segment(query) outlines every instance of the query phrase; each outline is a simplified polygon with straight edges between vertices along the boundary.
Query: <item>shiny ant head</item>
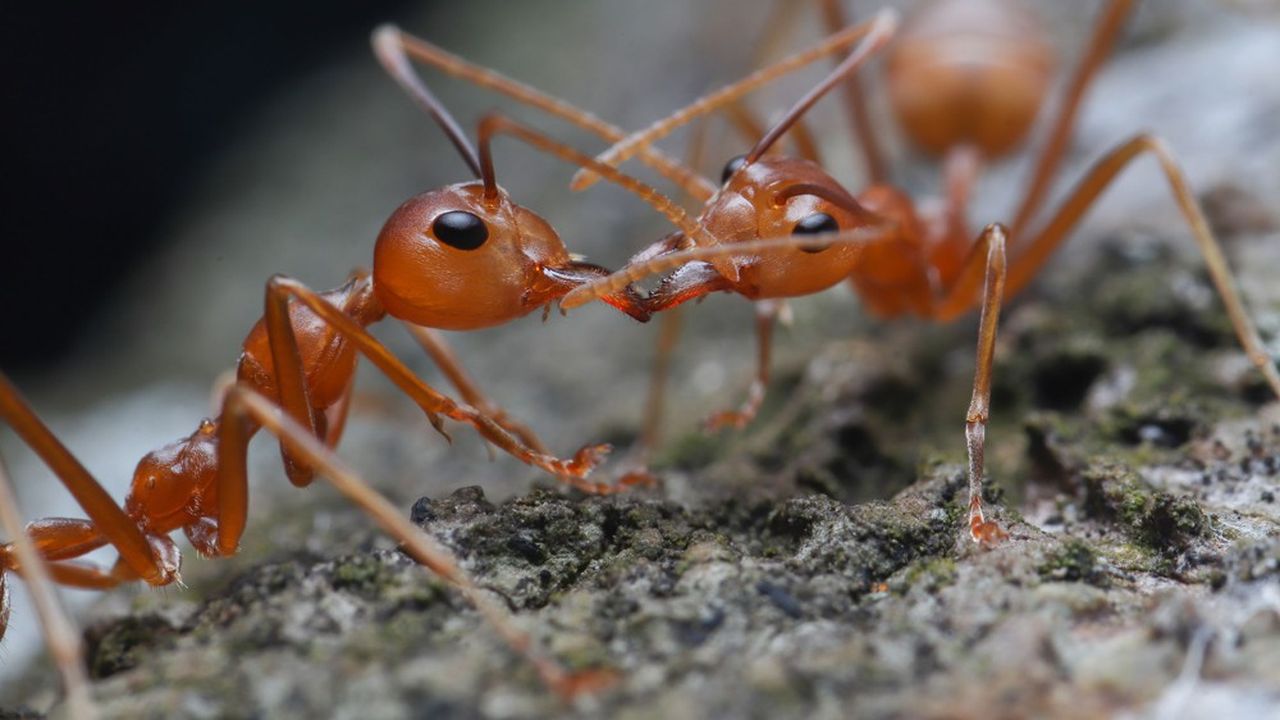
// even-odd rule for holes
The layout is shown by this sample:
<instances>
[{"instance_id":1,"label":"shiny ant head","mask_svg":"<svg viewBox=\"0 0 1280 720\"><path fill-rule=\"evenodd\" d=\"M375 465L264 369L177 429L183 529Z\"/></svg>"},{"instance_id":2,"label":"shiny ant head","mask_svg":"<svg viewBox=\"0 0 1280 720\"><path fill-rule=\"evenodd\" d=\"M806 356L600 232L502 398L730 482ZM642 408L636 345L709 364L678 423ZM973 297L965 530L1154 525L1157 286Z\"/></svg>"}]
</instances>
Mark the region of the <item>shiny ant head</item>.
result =
<instances>
[{"instance_id":1,"label":"shiny ant head","mask_svg":"<svg viewBox=\"0 0 1280 720\"><path fill-rule=\"evenodd\" d=\"M860 206L839 184L818 166L808 160L776 156L763 156L751 162L749 154L731 159L725 166L723 187L704 212L703 217L712 233L725 242L824 234L852 230L874 224L875 218ZM783 247L727 259L735 264L743 289L756 298L785 297L811 294L836 284L852 272L858 260L859 248L851 243L815 247L809 246Z\"/></svg>"},{"instance_id":2,"label":"shiny ant head","mask_svg":"<svg viewBox=\"0 0 1280 720\"><path fill-rule=\"evenodd\" d=\"M543 218L511 201L500 188L491 199L483 182L468 182L422 193L405 202L391 216L378 236L374 256L374 289L381 304L392 315L423 326L460 330L487 327L510 321L548 303L571 289L562 278L583 264L574 262L557 234Z\"/></svg>"},{"instance_id":3,"label":"shiny ant head","mask_svg":"<svg viewBox=\"0 0 1280 720\"><path fill-rule=\"evenodd\" d=\"M854 49L836 69L788 110L757 142L747 154L729 160L722 173L722 189L708 204L701 218L713 235L725 243L846 232L878 224L881 219L861 207L847 191L816 164L807 160L766 155L771 147L823 96L846 79L873 51L888 41L896 26L896 15L880 15L869 30L867 40ZM852 274L861 252L857 244L843 243L824 246L798 245L711 260L712 265L743 294L753 298L785 297L809 294L825 289Z\"/></svg>"},{"instance_id":4,"label":"shiny ant head","mask_svg":"<svg viewBox=\"0 0 1280 720\"><path fill-rule=\"evenodd\" d=\"M422 326L458 330L476 329L505 323L550 303L584 282L609 274L602 268L573 260L555 230L538 215L515 204L496 183L487 135L481 131L481 153L477 152L455 120L416 75L407 59L399 31L388 25L375 30L372 41L376 56L393 78L432 116L478 180L422 193L403 203L386 222L376 242L373 271L374 294L385 310L393 316ZM638 298L630 287L602 300L641 320L649 319Z\"/></svg>"}]
</instances>

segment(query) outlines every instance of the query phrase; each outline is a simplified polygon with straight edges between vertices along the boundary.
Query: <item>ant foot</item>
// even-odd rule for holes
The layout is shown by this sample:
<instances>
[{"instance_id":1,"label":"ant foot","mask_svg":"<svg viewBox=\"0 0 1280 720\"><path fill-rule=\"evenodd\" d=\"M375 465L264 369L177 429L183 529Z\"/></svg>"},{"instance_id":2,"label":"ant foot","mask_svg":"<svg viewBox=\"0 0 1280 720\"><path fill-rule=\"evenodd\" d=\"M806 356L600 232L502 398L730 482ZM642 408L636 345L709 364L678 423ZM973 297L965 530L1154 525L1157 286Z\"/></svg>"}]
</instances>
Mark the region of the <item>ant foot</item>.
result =
<instances>
[{"instance_id":1,"label":"ant foot","mask_svg":"<svg viewBox=\"0 0 1280 720\"><path fill-rule=\"evenodd\" d=\"M593 669L573 672L560 672L559 676L548 680L549 685L562 698L568 701L587 695L592 695L606 690L616 684L621 675L616 671L606 668Z\"/></svg>"},{"instance_id":2,"label":"ant foot","mask_svg":"<svg viewBox=\"0 0 1280 720\"><path fill-rule=\"evenodd\" d=\"M710 416L703 423L704 430L709 433L713 433L728 427L737 430L743 429L754 419L754 414L750 414L739 411L723 411Z\"/></svg>"},{"instance_id":3,"label":"ant foot","mask_svg":"<svg viewBox=\"0 0 1280 720\"><path fill-rule=\"evenodd\" d=\"M560 464L563 475L574 478L585 478L612 450L612 445L606 443L585 446L576 452L572 459L568 461L556 461Z\"/></svg>"},{"instance_id":4,"label":"ant foot","mask_svg":"<svg viewBox=\"0 0 1280 720\"><path fill-rule=\"evenodd\" d=\"M1009 533L1003 529L994 520L988 521L976 517L971 520L971 536L974 541L986 547L992 547L1009 538Z\"/></svg>"},{"instance_id":5,"label":"ant foot","mask_svg":"<svg viewBox=\"0 0 1280 720\"><path fill-rule=\"evenodd\" d=\"M641 468L625 472L619 479L617 484L621 487L638 487L651 488L658 487L661 483L661 479L646 468Z\"/></svg>"}]
</instances>

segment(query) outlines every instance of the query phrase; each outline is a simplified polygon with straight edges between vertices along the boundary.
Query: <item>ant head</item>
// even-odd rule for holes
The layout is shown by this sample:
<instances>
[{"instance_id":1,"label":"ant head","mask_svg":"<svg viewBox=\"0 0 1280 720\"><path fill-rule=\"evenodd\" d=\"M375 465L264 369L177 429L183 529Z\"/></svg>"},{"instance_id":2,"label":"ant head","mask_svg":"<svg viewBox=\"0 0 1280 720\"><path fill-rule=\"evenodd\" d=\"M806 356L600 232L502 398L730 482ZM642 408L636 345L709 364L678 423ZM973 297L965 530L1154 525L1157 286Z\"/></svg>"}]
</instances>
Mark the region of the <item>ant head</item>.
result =
<instances>
[{"instance_id":1,"label":"ant head","mask_svg":"<svg viewBox=\"0 0 1280 720\"><path fill-rule=\"evenodd\" d=\"M547 222L533 212L514 204L501 188L491 197L481 181L453 185L417 195L400 206L386 222L376 241L373 270L375 291L379 301L391 315L423 326L459 330L480 328L500 324L521 316L557 297L545 275L573 264L562 241Z\"/></svg>"},{"instance_id":2,"label":"ant head","mask_svg":"<svg viewBox=\"0 0 1280 720\"><path fill-rule=\"evenodd\" d=\"M373 272L374 293L382 306L390 315L422 326L460 330L481 328L505 323L559 298L582 283L606 272L600 268L573 260L552 227L538 215L513 203L496 182L486 134L482 132L481 150L478 154L454 118L414 73L406 53L405 36L392 26L381 26L372 36L374 52L387 71L439 125L477 180L422 193L403 203L387 220L376 242ZM642 320L649 317L631 288L604 300Z\"/></svg>"},{"instance_id":3,"label":"ant head","mask_svg":"<svg viewBox=\"0 0 1280 720\"><path fill-rule=\"evenodd\" d=\"M726 242L839 233L879 224L881 219L861 207L847 191L816 164L803 159L771 156L765 154L815 103L849 77L867 57L887 43L897 27L895 13L882 11L868 27L866 37L828 76L809 91L761 136L749 152L728 162L722 174L722 189L709 203L701 218L715 236ZM754 298L783 297L814 293L839 282L855 268L861 248L851 243L821 246L803 245L783 246L759 253L720 258L710 262L722 276L734 282L739 292Z\"/></svg>"},{"instance_id":4,"label":"ant head","mask_svg":"<svg viewBox=\"0 0 1280 720\"><path fill-rule=\"evenodd\" d=\"M877 218L859 205L839 184L818 166L808 160L778 156L763 156L753 161L747 156L738 156L725 165L724 185L703 216L713 233L727 242L834 233L876 224ZM735 264L744 289L753 297L784 297L810 294L834 285L852 272L859 258L859 247L848 243L817 247L783 247L727 259Z\"/></svg>"},{"instance_id":5,"label":"ant head","mask_svg":"<svg viewBox=\"0 0 1280 720\"><path fill-rule=\"evenodd\" d=\"M933 3L916 14L887 54L886 73L891 104L909 138L923 150L937 156L960 144L974 144L989 158L1009 153L1028 134L1053 80L1055 61L1052 45L1041 22L1025 8L984 0L961 3Z\"/></svg>"}]
</instances>

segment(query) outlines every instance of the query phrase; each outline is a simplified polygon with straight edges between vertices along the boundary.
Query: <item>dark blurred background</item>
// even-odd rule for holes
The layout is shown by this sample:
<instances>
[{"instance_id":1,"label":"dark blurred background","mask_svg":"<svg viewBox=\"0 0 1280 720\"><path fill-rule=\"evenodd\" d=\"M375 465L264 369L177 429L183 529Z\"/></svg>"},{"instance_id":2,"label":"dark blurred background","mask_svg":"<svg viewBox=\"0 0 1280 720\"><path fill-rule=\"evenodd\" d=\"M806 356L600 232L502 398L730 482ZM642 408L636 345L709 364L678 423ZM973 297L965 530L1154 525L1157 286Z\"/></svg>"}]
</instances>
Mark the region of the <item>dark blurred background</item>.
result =
<instances>
[{"instance_id":1,"label":"dark blurred background","mask_svg":"<svg viewBox=\"0 0 1280 720\"><path fill-rule=\"evenodd\" d=\"M283 0L175 3L153 1L126 4L13 3L6 7L0 29L0 55L6 102L0 145L9 180L2 200L4 232L0 307L5 308L0 367L20 375L63 360L84 327L98 323L110 297L135 264L161 241L159 231L172 208L236 132L238 124L283 87L333 57L335 47L364 41L352 28L368 28L399 13L406 0L376 0L356 3L322 0L302 4Z\"/></svg>"}]
</instances>

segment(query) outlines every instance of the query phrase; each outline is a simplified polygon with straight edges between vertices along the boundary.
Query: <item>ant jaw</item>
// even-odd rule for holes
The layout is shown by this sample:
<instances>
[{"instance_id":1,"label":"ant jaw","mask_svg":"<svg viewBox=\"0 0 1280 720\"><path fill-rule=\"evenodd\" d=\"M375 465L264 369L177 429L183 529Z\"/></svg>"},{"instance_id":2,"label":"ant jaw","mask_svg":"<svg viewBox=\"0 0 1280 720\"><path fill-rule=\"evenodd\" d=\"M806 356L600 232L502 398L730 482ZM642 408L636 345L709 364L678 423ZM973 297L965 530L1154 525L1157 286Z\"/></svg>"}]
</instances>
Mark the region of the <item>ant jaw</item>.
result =
<instances>
[{"instance_id":1,"label":"ant jaw","mask_svg":"<svg viewBox=\"0 0 1280 720\"><path fill-rule=\"evenodd\" d=\"M529 305L539 305L559 300L571 291L596 280L609 277L611 272L601 266L571 259L568 263L554 267L542 266L538 268L542 279L548 284L532 283L525 299ZM652 316L646 305L646 299L637 292L633 285L629 285L610 295L602 297L601 300L640 322L647 322Z\"/></svg>"}]
</instances>

